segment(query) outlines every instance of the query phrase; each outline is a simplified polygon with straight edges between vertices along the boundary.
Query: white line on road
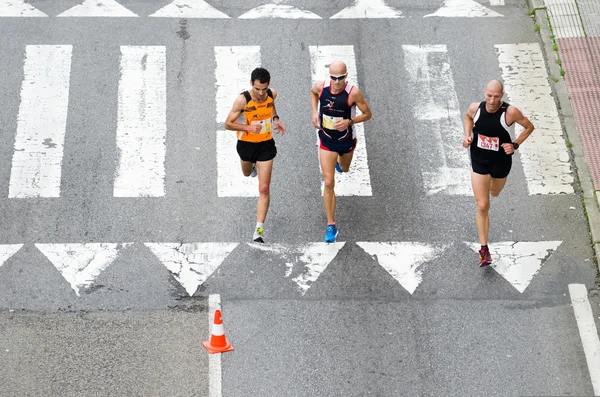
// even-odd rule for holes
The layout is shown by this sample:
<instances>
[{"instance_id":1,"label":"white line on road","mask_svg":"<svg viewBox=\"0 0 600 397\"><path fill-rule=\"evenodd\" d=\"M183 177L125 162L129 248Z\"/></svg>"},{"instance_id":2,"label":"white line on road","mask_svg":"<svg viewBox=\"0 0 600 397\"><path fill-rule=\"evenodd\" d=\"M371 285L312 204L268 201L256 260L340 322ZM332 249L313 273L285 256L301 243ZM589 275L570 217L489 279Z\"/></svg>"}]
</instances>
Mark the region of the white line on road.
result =
<instances>
[{"instance_id":1,"label":"white line on road","mask_svg":"<svg viewBox=\"0 0 600 397\"><path fill-rule=\"evenodd\" d=\"M443 6L434 13L426 15L425 17L502 17L503 15L485 7L473 0L445 0Z\"/></svg>"},{"instance_id":2,"label":"white line on road","mask_svg":"<svg viewBox=\"0 0 600 397\"><path fill-rule=\"evenodd\" d=\"M138 15L134 13L114 0L86 0L81 4L77 5L58 15L58 17L137 17Z\"/></svg>"},{"instance_id":3,"label":"white line on road","mask_svg":"<svg viewBox=\"0 0 600 397\"><path fill-rule=\"evenodd\" d=\"M341 174L336 172L335 190L336 196L372 196L364 129L364 124L361 123L354 126L358 142L354 154L353 160L349 172ZM309 46L311 60L312 82L329 78L328 68L330 63L335 60L341 60L347 65L348 79L350 83L358 86L357 72L354 49L354 46L338 46ZM356 107L356 115L361 115L360 110ZM321 191L323 191L323 182L321 186Z\"/></svg>"},{"instance_id":4,"label":"white line on road","mask_svg":"<svg viewBox=\"0 0 600 397\"><path fill-rule=\"evenodd\" d=\"M9 187L9 198L46 197L60 197L61 172L68 107L72 50L72 45L27 45L26 50L26 58L24 64L24 77L21 89L21 94Z\"/></svg>"},{"instance_id":5,"label":"white line on road","mask_svg":"<svg viewBox=\"0 0 600 397\"><path fill-rule=\"evenodd\" d=\"M205 2L201 0L174 0L173 2L167 5L150 15L152 17L162 17L185 18L215 18L226 19L230 17Z\"/></svg>"},{"instance_id":6,"label":"white line on road","mask_svg":"<svg viewBox=\"0 0 600 397\"><path fill-rule=\"evenodd\" d=\"M47 15L41 11L37 9L23 0L0 0L0 17L47 17Z\"/></svg>"},{"instance_id":7,"label":"white line on road","mask_svg":"<svg viewBox=\"0 0 600 397\"><path fill-rule=\"evenodd\" d=\"M582 284L569 284L569 291L571 298L572 304L580 335L594 391L594 395L600 395L600 342L594 316L590 304L586 287Z\"/></svg>"},{"instance_id":8,"label":"white line on road","mask_svg":"<svg viewBox=\"0 0 600 397\"><path fill-rule=\"evenodd\" d=\"M447 52L446 45L403 45L405 67L408 73L411 90L416 97L413 106L416 123L415 128L423 144L419 151L424 187L428 195L439 193L454 195L471 195L469 152L461 146L463 135L463 125Z\"/></svg>"},{"instance_id":9,"label":"white line on road","mask_svg":"<svg viewBox=\"0 0 600 397\"><path fill-rule=\"evenodd\" d=\"M0 245L0 267L13 255L24 245L22 244L9 244L5 245Z\"/></svg>"},{"instance_id":10,"label":"white line on road","mask_svg":"<svg viewBox=\"0 0 600 397\"><path fill-rule=\"evenodd\" d=\"M490 0L490 5L495 6L503 6L505 5L505 1L503 0Z\"/></svg>"},{"instance_id":11,"label":"white line on road","mask_svg":"<svg viewBox=\"0 0 600 397\"><path fill-rule=\"evenodd\" d=\"M574 193L573 186L574 179L571 169L569 154L562 133L562 128L557 108L548 79L548 73L541 48L538 43L520 43L495 45L496 51L504 82L506 96L505 100L520 109L524 115L530 119L536 128L523 145L519 148L518 153L522 164L530 195L542 194L546 195L566 193ZM522 128L518 125L515 131L516 136L521 132Z\"/></svg>"},{"instance_id":12,"label":"white line on road","mask_svg":"<svg viewBox=\"0 0 600 397\"><path fill-rule=\"evenodd\" d=\"M331 17L331 19L351 19L374 18L402 18L402 12L396 10L386 5L384 0L355 0L354 4L342 10Z\"/></svg>"},{"instance_id":13,"label":"white line on road","mask_svg":"<svg viewBox=\"0 0 600 397\"><path fill-rule=\"evenodd\" d=\"M222 366L221 359L222 353L218 353L214 354L209 354L209 397L222 397ZM221 310L220 294L209 294L209 335L213 325L214 314L216 310Z\"/></svg>"},{"instance_id":14,"label":"white line on road","mask_svg":"<svg viewBox=\"0 0 600 397\"><path fill-rule=\"evenodd\" d=\"M276 18L289 19L321 19L321 17L309 11L303 10L289 5L275 4L266 4L253 9L238 17L240 19Z\"/></svg>"},{"instance_id":15,"label":"white line on road","mask_svg":"<svg viewBox=\"0 0 600 397\"><path fill-rule=\"evenodd\" d=\"M121 73L118 92L118 114L116 140L118 155L118 167L115 173L114 197L161 197L165 195L166 123L166 52L164 46L121 46Z\"/></svg>"},{"instance_id":16,"label":"white line on road","mask_svg":"<svg viewBox=\"0 0 600 397\"><path fill-rule=\"evenodd\" d=\"M240 46L224 47L215 46L216 72L216 106L218 123L224 122L237 96L245 89L250 88L250 76L253 69L261 65L260 46ZM244 177L241 171L239 158L236 148L237 139L236 132L232 131L221 130L217 131L216 138L217 164L217 184L219 197L255 197L259 196L258 187L258 178Z\"/></svg>"}]
</instances>

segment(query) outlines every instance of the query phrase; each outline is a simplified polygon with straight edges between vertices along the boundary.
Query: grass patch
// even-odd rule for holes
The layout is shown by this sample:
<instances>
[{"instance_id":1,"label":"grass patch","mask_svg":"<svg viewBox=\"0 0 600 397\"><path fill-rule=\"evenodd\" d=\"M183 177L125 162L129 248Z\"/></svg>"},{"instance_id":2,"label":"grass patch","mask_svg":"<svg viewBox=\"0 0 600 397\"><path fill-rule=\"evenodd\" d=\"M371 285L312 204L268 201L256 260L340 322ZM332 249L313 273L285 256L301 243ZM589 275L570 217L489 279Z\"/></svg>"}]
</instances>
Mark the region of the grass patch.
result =
<instances>
[{"instance_id":1,"label":"grass patch","mask_svg":"<svg viewBox=\"0 0 600 397\"><path fill-rule=\"evenodd\" d=\"M534 26L534 31L539 32L541 28L539 24L536 23Z\"/></svg>"}]
</instances>

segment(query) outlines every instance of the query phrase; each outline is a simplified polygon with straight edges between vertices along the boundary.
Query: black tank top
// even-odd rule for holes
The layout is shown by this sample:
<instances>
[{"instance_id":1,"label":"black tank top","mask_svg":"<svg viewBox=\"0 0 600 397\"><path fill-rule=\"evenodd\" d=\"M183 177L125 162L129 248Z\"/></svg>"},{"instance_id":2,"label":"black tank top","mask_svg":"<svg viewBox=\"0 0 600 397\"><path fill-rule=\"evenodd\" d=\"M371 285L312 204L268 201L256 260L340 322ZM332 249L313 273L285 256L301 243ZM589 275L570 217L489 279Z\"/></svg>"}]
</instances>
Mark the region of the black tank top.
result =
<instances>
[{"instance_id":1,"label":"black tank top","mask_svg":"<svg viewBox=\"0 0 600 397\"><path fill-rule=\"evenodd\" d=\"M513 125L508 125L506 121L506 110L510 105L504 101L499 110L493 113L486 112L486 102L482 101L474 117L473 138L470 148L471 158L479 162L486 163L490 163L509 160L510 156L505 153L501 145L505 143L509 143L513 141L514 131Z\"/></svg>"}]
</instances>

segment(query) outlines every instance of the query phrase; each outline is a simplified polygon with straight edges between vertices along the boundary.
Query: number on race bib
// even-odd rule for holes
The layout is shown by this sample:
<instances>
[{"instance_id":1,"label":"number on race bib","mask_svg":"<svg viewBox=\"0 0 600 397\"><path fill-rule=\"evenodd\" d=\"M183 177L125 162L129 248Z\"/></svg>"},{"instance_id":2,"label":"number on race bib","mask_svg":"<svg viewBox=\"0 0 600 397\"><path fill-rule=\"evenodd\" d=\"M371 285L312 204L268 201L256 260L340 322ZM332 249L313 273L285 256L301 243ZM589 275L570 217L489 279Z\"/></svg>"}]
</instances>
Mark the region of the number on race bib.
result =
<instances>
[{"instance_id":1,"label":"number on race bib","mask_svg":"<svg viewBox=\"0 0 600 397\"><path fill-rule=\"evenodd\" d=\"M262 120L252 121L251 125L261 125L261 130L257 133L260 134L267 134L271 133L271 120L269 119L267 120Z\"/></svg>"},{"instance_id":2,"label":"number on race bib","mask_svg":"<svg viewBox=\"0 0 600 397\"><path fill-rule=\"evenodd\" d=\"M479 134L478 135L477 146L482 149L495 151L499 151L499 137L489 137Z\"/></svg>"}]
</instances>

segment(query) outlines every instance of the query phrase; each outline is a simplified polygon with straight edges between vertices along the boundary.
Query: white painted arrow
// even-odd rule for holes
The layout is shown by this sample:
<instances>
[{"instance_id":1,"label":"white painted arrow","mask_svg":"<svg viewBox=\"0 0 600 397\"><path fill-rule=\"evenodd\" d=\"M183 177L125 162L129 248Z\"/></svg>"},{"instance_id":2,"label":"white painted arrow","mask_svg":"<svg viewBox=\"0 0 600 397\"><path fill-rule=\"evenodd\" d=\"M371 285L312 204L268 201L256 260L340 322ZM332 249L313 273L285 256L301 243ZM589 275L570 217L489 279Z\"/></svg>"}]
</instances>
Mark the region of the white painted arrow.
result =
<instances>
[{"instance_id":1,"label":"white painted arrow","mask_svg":"<svg viewBox=\"0 0 600 397\"><path fill-rule=\"evenodd\" d=\"M0 0L0 17L47 17L47 15L41 11L37 9L23 0Z\"/></svg>"},{"instance_id":2,"label":"white painted arrow","mask_svg":"<svg viewBox=\"0 0 600 397\"><path fill-rule=\"evenodd\" d=\"M485 7L478 3L472 0L445 0L443 6L434 13L426 15L425 17L430 17L434 16L439 17L502 17L503 15Z\"/></svg>"},{"instance_id":3,"label":"white painted arrow","mask_svg":"<svg viewBox=\"0 0 600 397\"><path fill-rule=\"evenodd\" d=\"M176 0L160 9L150 16L155 17L191 18L230 18L229 16L213 7L204 1L202 0Z\"/></svg>"},{"instance_id":4,"label":"white painted arrow","mask_svg":"<svg viewBox=\"0 0 600 397\"><path fill-rule=\"evenodd\" d=\"M489 245L489 249L492 256L492 267L516 289L522 293L528 286L533 278L539 271L548 258L558 247L563 241L542 241L538 242L501 242ZM477 252L480 248L479 244L473 243L465 242L473 251Z\"/></svg>"},{"instance_id":5,"label":"white painted arrow","mask_svg":"<svg viewBox=\"0 0 600 397\"><path fill-rule=\"evenodd\" d=\"M191 296L195 293L199 286L203 284L214 272L222 263L233 250L237 247L238 243L144 243L157 257L171 273L176 280L183 286L187 293Z\"/></svg>"},{"instance_id":6,"label":"white painted arrow","mask_svg":"<svg viewBox=\"0 0 600 397\"><path fill-rule=\"evenodd\" d=\"M407 290L411 295L422 281L422 272L420 266L440 255L445 247L419 243L415 242L357 242L357 244L370 255L374 257L383 268Z\"/></svg>"},{"instance_id":7,"label":"white painted arrow","mask_svg":"<svg viewBox=\"0 0 600 397\"><path fill-rule=\"evenodd\" d=\"M289 5L271 4L266 4L253 9L238 17L241 19L248 19L271 18L298 19L321 19L321 17L309 11L303 10Z\"/></svg>"},{"instance_id":8,"label":"white painted arrow","mask_svg":"<svg viewBox=\"0 0 600 397\"><path fill-rule=\"evenodd\" d=\"M22 244L10 244L6 245L0 245L0 267L11 257L24 245Z\"/></svg>"},{"instance_id":9,"label":"white painted arrow","mask_svg":"<svg viewBox=\"0 0 600 397\"><path fill-rule=\"evenodd\" d=\"M249 243L248 245L256 249L275 253L283 257L286 268L286 277L290 277L293 274L298 274L292 279L298 286L303 296L312 285L326 269L329 264L336 256L339 251L345 244L345 242L329 243L317 242L319 243L309 243L304 245L287 247L275 244L273 245L267 245L256 243ZM294 271L296 264L303 268L300 273Z\"/></svg>"},{"instance_id":10,"label":"white painted arrow","mask_svg":"<svg viewBox=\"0 0 600 397\"><path fill-rule=\"evenodd\" d=\"M354 5L347 7L331 17L331 19L349 19L372 18L402 18L402 13L386 5L383 0L356 0Z\"/></svg>"},{"instance_id":11,"label":"white painted arrow","mask_svg":"<svg viewBox=\"0 0 600 397\"><path fill-rule=\"evenodd\" d=\"M137 17L138 15L134 13L114 0L86 0L81 4L77 5L58 15L58 17Z\"/></svg>"},{"instance_id":12,"label":"white painted arrow","mask_svg":"<svg viewBox=\"0 0 600 397\"><path fill-rule=\"evenodd\" d=\"M82 290L88 288L93 282L95 278L111 264L121 251L133 243L94 243L74 244L36 244L36 246L50 261L67 281L78 296Z\"/></svg>"}]
</instances>

